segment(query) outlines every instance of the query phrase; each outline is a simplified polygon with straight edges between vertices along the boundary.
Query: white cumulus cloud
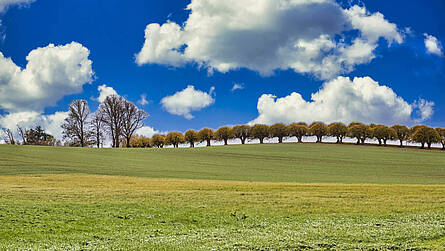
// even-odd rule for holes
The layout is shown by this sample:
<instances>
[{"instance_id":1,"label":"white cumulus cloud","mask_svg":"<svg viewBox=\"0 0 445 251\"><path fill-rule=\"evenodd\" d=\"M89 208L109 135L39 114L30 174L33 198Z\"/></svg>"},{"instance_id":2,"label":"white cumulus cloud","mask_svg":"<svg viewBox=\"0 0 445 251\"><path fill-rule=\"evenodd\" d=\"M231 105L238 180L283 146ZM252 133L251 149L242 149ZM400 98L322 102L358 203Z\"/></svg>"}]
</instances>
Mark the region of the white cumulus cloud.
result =
<instances>
[{"instance_id":1,"label":"white cumulus cloud","mask_svg":"<svg viewBox=\"0 0 445 251\"><path fill-rule=\"evenodd\" d=\"M102 84L104 85L98 86L97 90L99 91L99 96L94 100L96 100L101 103L109 96L114 95L118 95L118 94L114 89L113 87L107 86L106 84Z\"/></svg>"},{"instance_id":2,"label":"white cumulus cloud","mask_svg":"<svg viewBox=\"0 0 445 251\"><path fill-rule=\"evenodd\" d=\"M11 113L4 116L0 116L0 123L1 127L10 129L15 132L17 129L17 125L27 129L32 128L38 125L45 129L46 132L52 135L58 139L62 138L62 130L61 126L65 119L68 115L68 112L56 112L53 114L48 115L44 115L40 113L31 111L29 112L23 112Z\"/></svg>"},{"instance_id":3,"label":"white cumulus cloud","mask_svg":"<svg viewBox=\"0 0 445 251\"><path fill-rule=\"evenodd\" d=\"M154 127L147 126L145 126L141 128L137 130L136 130L135 134L142 136L149 137L149 138L153 136L155 134L163 134L166 132L162 132L153 128Z\"/></svg>"},{"instance_id":4,"label":"white cumulus cloud","mask_svg":"<svg viewBox=\"0 0 445 251\"><path fill-rule=\"evenodd\" d=\"M9 112L33 111L37 111L41 112L46 107L55 105L62 97L72 94L80 93L84 84L91 82L93 77L92 65L92 61L88 59L90 51L79 43L73 42L63 46L56 46L51 44L46 47L36 49L31 51L26 58L28 62L23 70L13 62L11 58L6 58L0 51L0 108Z\"/></svg>"},{"instance_id":5,"label":"white cumulus cloud","mask_svg":"<svg viewBox=\"0 0 445 251\"><path fill-rule=\"evenodd\" d=\"M431 117L433 113L433 103L423 100L410 104L400 97L389 87L380 84L369 77L357 78L352 79L345 77L339 77L335 79L325 83L321 89L317 92L313 93L310 101L304 100L301 94L295 92L286 97L280 98L270 94L264 94L259 98L257 107L259 115L256 119L250 122L250 124L262 123L269 124L280 122L290 123L295 122L302 122L311 123L315 121L322 121L327 123L336 122L341 122L348 123L353 122L378 123L390 125L397 123L411 124L415 122L421 122ZM420 114L420 118L414 118L416 111Z\"/></svg>"},{"instance_id":6,"label":"white cumulus cloud","mask_svg":"<svg viewBox=\"0 0 445 251\"><path fill-rule=\"evenodd\" d=\"M193 119L192 111L197 111L209 106L214 103L215 99L211 96L214 90L214 87L211 88L210 93L207 93L199 90L195 90L194 86L190 85L183 90L178 92L171 96L164 97L161 101L163 108L168 112L175 115L183 116L187 119Z\"/></svg>"},{"instance_id":7,"label":"white cumulus cloud","mask_svg":"<svg viewBox=\"0 0 445 251\"><path fill-rule=\"evenodd\" d=\"M154 23L147 25L145 32L145 42L140 52L136 54L136 63L140 65L150 63L161 64L179 67L187 63L195 63L200 67L206 67L210 73L215 70L222 72L244 68L256 71L263 75L270 75L276 70L284 70L291 69L299 73L310 74L322 79L331 79L342 73L351 72L356 65L370 62L375 57L374 52L380 39L384 39L389 43L402 43L404 39L396 24L391 23L380 13L371 13L364 7L354 6L345 10L333 0L231 0L223 1L201 0L192 0L187 9L191 12L183 26L169 21L163 24Z\"/></svg>"},{"instance_id":8,"label":"white cumulus cloud","mask_svg":"<svg viewBox=\"0 0 445 251\"><path fill-rule=\"evenodd\" d=\"M439 40L435 37L431 35L429 35L425 33L424 35L425 37L424 43L427 50L427 53L432 54L438 55L439 56L443 56L443 49L442 45Z\"/></svg>"},{"instance_id":9,"label":"white cumulus cloud","mask_svg":"<svg viewBox=\"0 0 445 251\"><path fill-rule=\"evenodd\" d=\"M62 130L60 126L68 114L65 112L58 112L48 115L43 115L45 107L54 106L63 96L80 93L84 84L90 83L93 79L92 61L88 59L90 51L79 43L73 42L63 46L56 46L51 44L46 47L36 49L30 52L26 58L28 62L23 70L13 62L11 58L6 58L0 51L0 109L7 113L0 117L0 127L7 128L15 131L17 124L27 128L40 125L49 133L60 138Z\"/></svg>"}]
</instances>

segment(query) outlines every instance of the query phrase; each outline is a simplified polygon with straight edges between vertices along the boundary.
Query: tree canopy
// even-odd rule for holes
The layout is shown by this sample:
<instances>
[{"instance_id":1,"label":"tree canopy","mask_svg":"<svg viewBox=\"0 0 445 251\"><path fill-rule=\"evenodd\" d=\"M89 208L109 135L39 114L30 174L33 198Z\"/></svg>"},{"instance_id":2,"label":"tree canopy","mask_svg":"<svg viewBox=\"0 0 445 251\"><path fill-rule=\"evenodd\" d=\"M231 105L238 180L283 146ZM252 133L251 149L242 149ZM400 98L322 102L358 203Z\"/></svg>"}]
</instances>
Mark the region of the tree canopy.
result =
<instances>
[{"instance_id":1,"label":"tree canopy","mask_svg":"<svg viewBox=\"0 0 445 251\"><path fill-rule=\"evenodd\" d=\"M270 125L269 131L270 137L277 137L278 139L278 143L282 143L284 138L290 135L289 134L288 128L285 124L281 123L277 123L271 126Z\"/></svg>"},{"instance_id":2,"label":"tree canopy","mask_svg":"<svg viewBox=\"0 0 445 251\"><path fill-rule=\"evenodd\" d=\"M328 134L328 128L324 123L320 122L315 122L311 124L309 129L310 133L312 136L316 136L317 140L316 142L318 143L322 143L322 138Z\"/></svg>"},{"instance_id":3,"label":"tree canopy","mask_svg":"<svg viewBox=\"0 0 445 251\"><path fill-rule=\"evenodd\" d=\"M207 142L207 146L211 146L211 139L212 141L215 137L215 134L213 130L209 128L204 128L200 130L198 134L199 140L202 142L206 141Z\"/></svg>"},{"instance_id":4,"label":"tree canopy","mask_svg":"<svg viewBox=\"0 0 445 251\"><path fill-rule=\"evenodd\" d=\"M253 125L250 130L250 134L249 137L253 139L259 139L261 145L262 144L264 143L264 139L268 137L269 135L269 126L262 124L255 124L257 125Z\"/></svg>"}]
</instances>

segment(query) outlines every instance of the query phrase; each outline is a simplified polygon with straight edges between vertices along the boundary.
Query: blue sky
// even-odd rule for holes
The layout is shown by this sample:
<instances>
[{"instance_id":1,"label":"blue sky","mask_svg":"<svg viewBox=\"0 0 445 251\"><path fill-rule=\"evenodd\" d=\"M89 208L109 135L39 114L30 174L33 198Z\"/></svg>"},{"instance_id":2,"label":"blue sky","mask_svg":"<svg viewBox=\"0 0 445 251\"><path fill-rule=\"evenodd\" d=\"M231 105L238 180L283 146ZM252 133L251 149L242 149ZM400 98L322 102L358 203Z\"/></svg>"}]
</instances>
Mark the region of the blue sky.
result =
<instances>
[{"instance_id":1,"label":"blue sky","mask_svg":"<svg viewBox=\"0 0 445 251\"><path fill-rule=\"evenodd\" d=\"M208 39L202 29L225 23L214 23L204 26L212 19L203 19L193 31L184 26L192 12L217 16L221 14L211 12L211 4L205 5L206 0L194 1L197 9L185 10L190 1L150 1L144 0L122 1L113 0L75 1L38 0L26 4L11 4L1 15L1 30L4 37L0 44L0 52L22 69L26 68L28 54L39 47L46 47L50 44L64 46L74 41L88 49L94 75L89 83L82 83L81 88L61 96L56 105L45 103L42 110L27 108L26 112L47 115L65 111L71 100L81 98L89 100L91 109L95 110L99 103L95 100L99 95L98 86L105 85L111 87L119 94L136 103L142 94L146 94L149 105L138 105L151 115L145 124L159 131L185 130L190 128L217 127L224 125L240 124L252 121L264 123L321 120L327 122L357 120L370 123L373 119L362 114L374 105L385 112L370 112L368 116L375 116L376 122L388 124L397 122L412 123L424 123L434 126L445 126L445 64L443 54L428 52L425 42L426 34L434 37L438 48L445 39L445 2L441 0L419 1L363 1L341 2L341 9L345 10L356 4L367 11L367 17L379 12L384 15L383 20L396 26L395 32L379 35L377 42L371 42L370 35L366 39L368 44L375 49L339 71L329 70L329 76L320 77L319 69L327 69L326 65L317 61L313 69L304 72L302 66L295 66L294 61L306 63L305 53L285 60L280 57L270 59L271 74L262 72L264 64L260 62L246 62L234 55L222 55L218 52L229 51L242 56L246 48L260 46L256 55L266 52L258 38L268 38L270 30L297 36L302 32L290 30L294 27L313 26L325 32L325 24L316 20L329 13L311 13L311 20L284 17L287 24L274 28L274 22L264 34L250 23L261 19L260 14L239 19L246 25L242 30L256 35L255 39L246 35L241 42L226 26L211 34L236 40L221 39L196 46L193 53L184 52L186 47L192 48L193 38ZM144 38L144 31L149 23L165 24L168 20L188 31L178 33L188 46L168 49L177 51L179 55L175 60L167 60L167 51L157 57L150 55L145 57L142 64L138 65L135 60L135 55L141 52L144 42L152 46L154 41ZM172 106L189 104L181 102L162 106L161 100L185 89L189 85L193 85L200 97L213 99L210 103L198 104L192 114L193 118L171 110L180 108ZM263 117L256 107L262 94L271 94L283 99L295 91L306 101L311 102L311 94L325 88L325 96L316 104L293 105L297 97L285 99L279 104L268 105L273 98L264 97ZM340 90L364 92L354 89L353 85L360 85L354 77L364 77L362 85L375 96L379 89L368 90L371 82L388 87L391 91L364 103L360 99L361 95L343 94ZM12 123L6 117L17 111L2 105L1 95L8 95L1 87L9 84L0 69L0 110L3 117L3 128ZM366 36L357 34L364 31L350 28L338 35L331 35L330 39L337 42L342 38L349 47L355 38ZM311 116L321 109L347 110L355 106L363 106L336 119L329 115ZM394 105L382 101L394 94L404 101ZM226 71L217 63L223 60L234 67ZM279 12L271 13L266 9L261 15L276 15L278 22L281 17ZM395 118L390 114L413 109L403 116ZM314 33L304 37L310 45L314 44ZM243 89L231 91L235 83L242 85ZM340 80L336 76L350 77L350 81ZM372 34L383 30L377 25ZM320 57L341 53L333 51ZM397 41L397 35L403 36L402 41ZM54 85L46 88L65 88ZM345 95L354 95L349 99L344 99ZM433 114L427 114L429 108L433 109ZM287 116L288 112L301 115ZM202 2L201 10L196 2ZM213 86L215 91L207 95ZM308 24L291 23L304 21ZM420 106L423 101L430 105ZM323 85L330 82L330 88ZM19 118L13 122L21 123Z\"/></svg>"}]
</instances>

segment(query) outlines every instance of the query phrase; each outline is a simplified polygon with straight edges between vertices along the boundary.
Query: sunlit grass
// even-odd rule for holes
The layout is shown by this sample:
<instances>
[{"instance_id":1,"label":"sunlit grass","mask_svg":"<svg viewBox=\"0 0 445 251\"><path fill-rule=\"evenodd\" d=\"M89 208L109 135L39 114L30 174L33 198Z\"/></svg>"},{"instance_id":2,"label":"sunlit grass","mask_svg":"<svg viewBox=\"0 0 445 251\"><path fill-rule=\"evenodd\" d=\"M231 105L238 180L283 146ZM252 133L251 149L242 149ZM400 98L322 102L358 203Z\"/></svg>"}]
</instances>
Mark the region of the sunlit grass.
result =
<instances>
[{"instance_id":1,"label":"sunlit grass","mask_svg":"<svg viewBox=\"0 0 445 251\"><path fill-rule=\"evenodd\" d=\"M60 175L0 176L0 222L0 249L12 248L89 249L102 248L115 249L222 249L251 249L274 248L278 249L325 248L345 249L358 248L433 248L438 249L445 248L445 185L364 185L271 183L143 178L73 174Z\"/></svg>"},{"instance_id":2,"label":"sunlit grass","mask_svg":"<svg viewBox=\"0 0 445 251\"><path fill-rule=\"evenodd\" d=\"M22 146L0 146L0 250L46 249L55 250L221 250L269 250L332 249L336 250L365 249L410 249L445 250L445 152L365 146L322 144L267 144L258 145L181 149L90 149Z\"/></svg>"}]
</instances>

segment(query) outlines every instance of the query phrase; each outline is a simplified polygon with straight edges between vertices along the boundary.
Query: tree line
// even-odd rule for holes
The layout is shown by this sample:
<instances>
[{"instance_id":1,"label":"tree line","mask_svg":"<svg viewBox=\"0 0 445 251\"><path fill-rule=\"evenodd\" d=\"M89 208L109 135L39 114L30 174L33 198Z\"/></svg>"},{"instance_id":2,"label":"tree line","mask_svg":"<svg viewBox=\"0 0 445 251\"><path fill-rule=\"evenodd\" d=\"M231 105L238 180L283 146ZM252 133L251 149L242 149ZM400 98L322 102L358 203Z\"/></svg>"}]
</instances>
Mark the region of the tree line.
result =
<instances>
[{"instance_id":1,"label":"tree line","mask_svg":"<svg viewBox=\"0 0 445 251\"><path fill-rule=\"evenodd\" d=\"M410 128L404 125L394 125L390 127L384 125L366 124L355 122L346 125L342 123L334 123L327 125L321 122L315 122L309 125L305 123L293 123L288 125L280 123L269 126L264 124L227 126L221 127L215 131L209 128L204 128L198 131L189 130L184 133L178 132L171 132L167 134L156 134L149 138L140 135L136 135L136 131L144 126L143 121L147 118L148 114L126 99L117 95L110 95L102 102L96 112L91 114L87 100L74 100L69 106L68 116L62 125L64 145L78 147L102 147L107 135L112 143L112 147L135 147L142 148L151 147L162 148L167 145L177 147L181 144L188 143L192 148L198 143L205 142L207 146L211 146L211 141L222 141L226 146L231 139L239 139L242 145L249 140L258 140L262 145L265 139L277 138L279 143L289 138L295 137L302 144L304 137L315 136L317 143L322 143L324 137L328 136L336 138L336 143L342 144L345 137L356 139L356 144L364 144L368 140L377 140L380 145L386 146L388 140L398 140L402 148L404 142L411 142L420 143L422 149L426 147L430 150L433 143L440 143L445 151L445 128L434 128L423 125L417 125ZM17 130L22 139L21 144L30 145L46 145L50 146L61 145L60 141L56 140L53 136L48 134L39 126L33 129L28 129L18 126ZM11 130L7 129L4 133L4 139L7 144L19 144Z\"/></svg>"},{"instance_id":2,"label":"tree line","mask_svg":"<svg viewBox=\"0 0 445 251\"><path fill-rule=\"evenodd\" d=\"M380 146L387 146L388 140L398 140L401 148L404 142L413 142L420 143L422 149L426 147L430 150L433 143L441 143L445 151L445 128L433 128L423 125L417 125L411 128L403 125L395 125L390 127L383 125L372 124L368 125L356 122L346 125L342 123L334 123L327 125L321 122L315 122L309 125L305 123L293 123L289 125L278 123L270 126L262 124L257 124L252 126L244 125L239 125L232 127L225 126L221 127L215 131L209 128L204 128L199 131L189 130L183 134L180 132L171 132L165 135L161 134L156 134L149 138L141 136L134 136L130 141L130 147L152 147L163 148L166 144L177 148L181 144L188 143L192 148L197 143L205 142L207 146L211 145L212 140L224 142L224 145L228 145L228 141L232 139L239 139L241 144L245 144L247 140L259 140L260 144L263 144L265 139L278 138L278 143L282 143L286 139L295 137L299 143L303 143L304 138L310 136L316 136L316 143L322 143L324 137L328 136L336 138L336 144L343 144L343 139L347 137L356 139L356 144L365 144L367 140L377 140Z\"/></svg>"}]
</instances>

